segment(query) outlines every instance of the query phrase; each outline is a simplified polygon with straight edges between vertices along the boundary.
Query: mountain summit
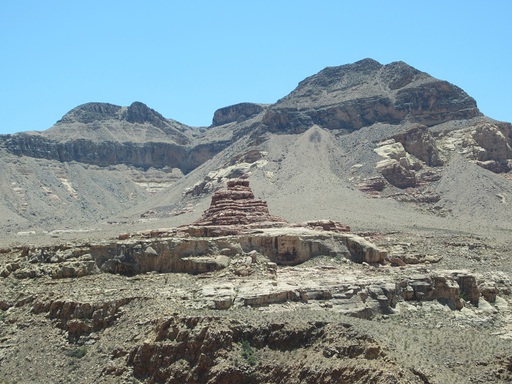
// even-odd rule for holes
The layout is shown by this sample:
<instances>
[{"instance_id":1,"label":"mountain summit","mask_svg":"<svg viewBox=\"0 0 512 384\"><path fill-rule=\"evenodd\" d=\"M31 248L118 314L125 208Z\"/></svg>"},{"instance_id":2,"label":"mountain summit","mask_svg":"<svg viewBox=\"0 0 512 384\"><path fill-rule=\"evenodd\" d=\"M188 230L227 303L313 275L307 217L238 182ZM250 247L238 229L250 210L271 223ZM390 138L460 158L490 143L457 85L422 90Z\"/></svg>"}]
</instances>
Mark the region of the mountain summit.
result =
<instances>
[{"instance_id":1,"label":"mountain summit","mask_svg":"<svg viewBox=\"0 0 512 384\"><path fill-rule=\"evenodd\" d=\"M15 184L0 191L0 204L6 217L11 217L24 228L50 222L72 226L120 215L137 220L150 218L178 224L198 219L214 192L230 179L249 174L256 193L261 193L277 215L293 221L311 219L311 209L323 219L329 213L331 219L347 222L345 215L362 224L375 221L375 211L388 224L398 225L432 219L428 216L418 217L417 208L440 220L444 217L470 218L480 215L480 220L497 220L504 225L512 220L512 213L501 206L508 201L509 177L512 166L512 129L510 124L497 122L482 115L474 99L452 83L435 78L400 61L384 65L372 59L365 59L354 63L326 68L302 81L287 95L272 105L244 102L216 110L210 127L193 128L164 116L141 102L121 106L105 103L87 103L70 110L51 128L45 131L0 136L0 160L4 179ZM462 187L467 204L460 204L457 194ZM387 199L368 200L369 196ZM407 203L394 206L393 202Z\"/></svg>"},{"instance_id":2,"label":"mountain summit","mask_svg":"<svg viewBox=\"0 0 512 384\"><path fill-rule=\"evenodd\" d=\"M273 105L244 102L216 110L210 127L193 128L164 117L139 101L126 107L103 103L87 103L72 110L48 131L0 136L0 382L189 383L412 383L512 382L512 245L512 125L482 116L474 100L461 89L400 62L383 65L368 58L352 64L327 68L299 83L296 89Z\"/></svg>"},{"instance_id":3,"label":"mountain summit","mask_svg":"<svg viewBox=\"0 0 512 384\"><path fill-rule=\"evenodd\" d=\"M295 132L300 127L305 130L314 123L328 129L343 129L351 131L377 123L401 124L406 122L419 123L430 126L453 120L468 119L481 115L474 100L459 88L445 81L438 80L423 72L419 71L403 62L394 62L385 66L372 59L365 59L354 63L336 67L329 67L302 81L295 90L272 106L263 121L274 130L285 130L293 124Z\"/></svg>"},{"instance_id":4,"label":"mountain summit","mask_svg":"<svg viewBox=\"0 0 512 384\"><path fill-rule=\"evenodd\" d=\"M169 121L160 114L143 103L139 102L134 102L128 107L123 107L107 103L90 102L79 106L65 114L56 124L82 123L86 124L106 120L116 120L125 121L130 123L149 124L161 128L168 126Z\"/></svg>"},{"instance_id":5,"label":"mountain summit","mask_svg":"<svg viewBox=\"0 0 512 384\"><path fill-rule=\"evenodd\" d=\"M133 102L129 107L124 107L107 103L92 102L78 106L67 113L49 130L42 132L42 136L52 140L63 141L82 139L94 141L130 141L137 142L152 141L174 142L184 145L190 142L188 135L190 127L170 119L165 118L155 110L140 102Z\"/></svg>"}]
</instances>

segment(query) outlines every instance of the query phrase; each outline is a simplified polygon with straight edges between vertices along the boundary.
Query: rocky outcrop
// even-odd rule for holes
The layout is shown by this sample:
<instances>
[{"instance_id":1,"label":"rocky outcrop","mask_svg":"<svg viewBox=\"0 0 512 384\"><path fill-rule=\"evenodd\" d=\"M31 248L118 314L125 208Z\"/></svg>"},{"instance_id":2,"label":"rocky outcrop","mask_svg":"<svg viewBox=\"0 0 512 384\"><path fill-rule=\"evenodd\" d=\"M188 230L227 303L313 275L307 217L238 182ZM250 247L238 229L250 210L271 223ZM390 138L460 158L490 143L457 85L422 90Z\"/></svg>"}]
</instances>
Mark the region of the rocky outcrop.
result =
<instances>
[{"instance_id":1,"label":"rocky outcrop","mask_svg":"<svg viewBox=\"0 0 512 384\"><path fill-rule=\"evenodd\" d=\"M512 125L504 123L500 124L484 123L476 127L472 136L478 147L474 148L474 154L478 165L497 173L510 171L512 168Z\"/></svg>"},{"instance_id":2,"label":"rocky outcrop","mask_svg":"<svg viewBox=\"0 0 512 384\"><path fill-rule=\"evenodd\" d=\"M394 382L398 377L411 383L421 383L420 379L410 372L396 366L374 339L359 333L348 324L331 324L324 322L301 322L297 324L286 322L272 323L254 322L249 324L238 321L227 321L220 317L207 318L176 316L162 318L154 327L152 339L133 348L127 356L127 362L136 378L155 382L178 383L220 383L229 384L254 382L321 383L346 382L357 383L370 382L378 384ZM315 361L322 369L312 369L306 361ZM291 357L285 360L275 360L282 352ZM221 367L221 360L227 365Z\"/></svg>"},{"instance_id":3,"label":"rocky outcrop","mask_svg":"<svg viewBox=\"0 0 512 384\"><path fill-rule=\"evenodd\" d=\"M406 151L417 158L422 161L427 165L433 167L444 165L444 161L432 133L424 126L419 126L419 127L409 130L398 135L393 136L394 141L401 143Z\"/></svg>"},{"instance_id":4,"label":"rocky outcrop","mask_svg":"<svg viewBox=\"0 0 512 384\"><path fill-rule=\"evenodd\" d=\"M377 122L385 122L393 124L398 124L407 114L396 111L388 97L371 97L352 100L348 100L336 106L327 106L310 110L299 111L289 108L271 108L265 115L262 122L267 125L272 132L302 133L312 126L317 125L328 129L353 131L373 124Z\"/></svg>"},{"instance_id":5,"label":"rocky outcrop","mask_svg":"<svg viewBox=\"0 0 512 384\"><path fill-rule=\"evenodd\" d=\"M194 147L189 147L173 143L159 142L123 142L106 141L98 142L84 139L72 140L63 142L51 140L37 135L21 134L0 136L0 146L12 153L19 156L25 156L67 162L75 161L104 167L117 164L125 164L147 169L152 167L157 168L171 167L178 168L184 173L188 173L226 147L230 143L220 142L198 145Z\"/></svg>"},{"instance_id":6,"label":"rocky outcrop","mask_svg":"<svg viewBox=\"0 0 512 384\"><path fill-rule=\"evenodd\" d=\"M234 255L245 256L255 251L267 260L282 265L296 265L321 255L350 257L350 253L340 239L332 239L332 235L324 235L320 233L306 233L290 234L267 232L256 234L239 234L235 236L207 238L177 238L157 241L137 242L130 241L101 245L92 246L91 253L102 271L127 275L132 275L151 271L170 272L202 273L226 268ZM368 245L354 251L363 261L366 255L367 261L380 262L376 258L370 259L372 247ZM350 239L350 243L355 245L355 240ZM381 253L380 257L386 256Z\"/></svg>"},{"instance_id":7,"label":"rocky outcrop","mask_svg":"<svg viewBox=\"0 0 512 384\"><path fill-rule=\"evenodd\" d=\"M66 113L57 123L55 130L61 125L76 123L88 124L101 121L114 120L125 121L131 123L148 124L160 128L166 128L170 126L169 121L160 114L143 103L139 102L134 102L128 107L123 107L107 103L90 102L79 106Z\"/></svg>"},{"instance_id":8,"label":"rocky outcrop","mask_svg":"<svg viewBox=\"0 0 512 384\"><path fill-rule=\"evenodd\" d=\"M481 295L488 302L496 302L498 294L510 294L509 285L482 278L466 271L440 271L429 273L408 272L401 269L388 269L386 273L375 274L380 264L392 262L383 251L362 237L345 233L299 232L295 235L276 234L274 229L265 233L215 238L174 238L143 240L130 240L63 249L54 247L21 250L21 256L15 248L8 258L16 260L14 271L1 277L7 278L11 275L18 279L45 277L59 265L81 260L84 255L93 259L97 266L92 274L98 275L100 271L130 276L152 272L186 272L194 274L218 271L225 276L257 276L251 280L213 280L203 284L190 306L223 310L246 306L256 307L289 302L306 303L328 303L339 312L355 317L370 318L378 314L392 313L398 301L438 301L458 311L468 303L479 306ZM46 298L33 303L33 296L3 303L4 310L12 306L33 305L33 313L48 313L50 318L62 320L61 326L72 334L79 335L106 327L116 319L118 308L132 300L128 298L110 303L78 303ZM348 265L351 261L364 264L357 269L351 268L350 273L340 273L340 266L299 267L282 269L277 267L301 264L316 257L335 260ZM55 279L81 276L50 276ZM299 230L288 227L288 233Z\"/></svg>"},{"instance_id":9,"label":"rocky outcrop","mask_svg":"<svg viewBox=\"0 0 512 384\"><path fill-rule=\"evenodd\" d=\"M376 177L371 177L363 180L361 183L357 184L357 188L361 191L367 193L372 196L379 197L381 192L383 191L386 185L386 179L381 176L374 176Z\"/></svg>"},{"instance_id":10,"label":"rocky outcrop","mask_svg":"<svg viewBox=\"0 0 512 384\"><path fill-rule=\"evenodd\" d=\"M276 217L270 215L266 202L254 198L254 194L249 186L249 180L245 179L235 179L227 182L227 190L219 190L214 193L210 206L199 220L192 225L197 226L221 226L244 225L259 223L286 223L284 219Z\"/></svg>"},{"instance_id":11,"label":"rocky outcrop","mask_svg":"<svg viewBox=\"0 0 512 384\"><path fill-rule=\"evenodd\" d=\"M449 82L432 79L430 81L415 87L406 87L400 90L396 93L394 106L398 111L405 112L408 120L417 123L429 126L437 125L450 120L460 120L469 119L482 115L477 106L475 100L466 94L463 90Z\"/></svg>"},{"instance_id":12,"label":"rocky outcrop","mask_svg":"<svg viewBox=\"0 0 512 384\"><path fill-rule=\"evenodd\" d=\"M216 126L225 124L244 120L260 113L264 110L264 106L260 104L250 103L240 103L234 105L222 108L216 110L213 117L212 126Z\"/></svg>"},{"instance_id":13,"label":"rocky outcrop","mask_svg":"<svg viewBox=\"0 0 512 384\"><path fill-rule=\"evenodd\" d=\"M123 240L109 242L77 245L71 248L50 247L15 249L11 251L14 262L9 263L0 267L2 277L14 276L19 279L49 276L55 279L86 276L102 272L113 273L130 276L153 271L163 273L176 272L197 274L223 269L234 263L233 257L250 257L255 252L267 261L283 265L298 265L318 256L341 257L346 258L358 263L381 264L386 262L387 252L362 237L346 232L346 227L325 222L322 225L334 226L335 231L322 229L318 230L318 222L315 222L315 229L308 229L300 226L276 228L239 228L231 234L212 237L190 237L203 234L202 227L179 228L181 235L175 231L156 233L148 239L123 234ZM217 227L211 227L212 234Z\"/></svg>"},{"instance_id":14,"label":"rocky outcrop","mask_svg":"<svg viewBox=\"0 0 512 384\"><path fill-rule=\"evenodd\" d=\"M262 121L274 132L300 133L315 124L328 129L353 131L377 123L398 124L406 121L431 126L452 120L467 119L481 115L474 100L459 88L445 81L440 81L401 62L383 65L371 59L365 59L355 63L337 67L326 68L317 74L302 81L294 91L270 107Z\"/></svg>"},{"instance_id":15,"label":"rocky outcrop","mask_svg":"<svg viewBox=\"0 0 512 384\"><path fill-rule=\"evenodd\" d=\"M388 182L394 186L402 189L414 187L416 186L417 182L415 173L410 169L397 161L380 162L378 168L380 169L381 173Z\"/></svg>"},{"instance_id":16,"label":"rocky outcrop","mask_svg":"<svg viewBox=\"0 0 512 384\"><path fill-rule=\"evenodd\" d=\"M140 102L134 102L127 108L125 113L120 117L131 123L148 124L160 128L166 128L169 124L168 120L164 118L161 114L154 110L148 107L144 104Z\"/></svg>"},{"instance_id":17,"label":"rocky outcrop","mask_svg":"<svg viewBox=\"0 0 512 384\"><path fill-rule=\"evenodd\" d=\"M303 224L305 227L310 228L316 230L321 230L341 233L346 232L350 232L350 228L348 225L344 224L331 220L327 220L318 220L308 221Z\"/></svg>"},{"instance_id":18,"label":"rocky outcrop","mask_svg":"<svg viewBox=\"0 0 512 384\"><path fill-rule=\"evenodd\" d=\"M250 173L255 169L262 169L268 162L263 157L263 153L259 150L251 150L234 157L230 160L229 164L222 168L217 169L208 173L202 180L195 183L191 188L186 188L185 195L199 196L210 193L223 187L230 179L234 179L242 177Z\"/></svg>"},{"instance_id":19,"label":"rocky outcrop","mask_svg":"<svg viewBox=\"0 0 512 384\"><path fill-rule=\"evenodd\" d=\"M57 121L57 124L72 123L77 122L86 124L104 120L115 119L119 119L122 111L122 107L108 103L91 102L76 107L64 115L61 119Z\"/></svg>"},{"instance_id":20,"label":"rocky outcrop","mask_svg":"<svg viewBox=\"0 0 512 384\"><path fill-rule=\"evenodd\" d=\"M447 305L453 309L462 309L466 300L477 307L480 297L480 292L478 289L475 276L464 272L455 271L450 273L429 275L421 275L413 276L399 283L399 288L401 291L401 296L406 300L428 301L435 300Z\"/></svg>"},{"instance_id":21,"label":"rocky outcrop","mask_svg":"<svg viewBox=\"0 0 512 384\"><path fill-rule=\"evenodd\" d=\"M415 187L417 183L417 179L415 171L421 169L421 164L410 157L401 142L397 142L393 139L391 139L379 144L379 145L375 150L375 152L385 159L380 161L377 164L377 168L385 179L392 185L401 189Z\"/></svg>"},{"instance_id":22,"label":"rocky outcrop","mask_svg":"<svg viewBox=\"0 0 512 384\"><path fill-rule=\"evenodd\" d=\"M120 315L119 311L121 307L131 302L135 298L126 298L107 302L88 302L84 303L78 302L61 300L49 301L39 301L33 304L31 311L33 314L46 313L48 318L56 320L60 328L68 332L68 338L71 340L76 340L80 337L106 328L112 325Z\"/></svg>"}]
</instances>

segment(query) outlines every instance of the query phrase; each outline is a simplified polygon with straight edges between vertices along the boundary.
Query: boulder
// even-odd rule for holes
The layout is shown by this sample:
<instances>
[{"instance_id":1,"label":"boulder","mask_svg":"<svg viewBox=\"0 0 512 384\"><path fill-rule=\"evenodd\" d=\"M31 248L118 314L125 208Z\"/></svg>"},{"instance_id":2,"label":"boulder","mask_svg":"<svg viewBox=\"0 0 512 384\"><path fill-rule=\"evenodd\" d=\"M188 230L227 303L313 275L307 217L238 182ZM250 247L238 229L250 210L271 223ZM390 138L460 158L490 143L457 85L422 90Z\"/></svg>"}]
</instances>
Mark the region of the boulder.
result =
<instances>
[{"instance_id":1,"label":"boulder","mask_svg":"<svg viewBox=\"0 0 512 384\"><path fill-rule=\"evenodd\" d=\"M405 167L399 162L395 160L386 160L379 163L378 166L382 174L387 181L394 186L402 189L415 187L417 185L417 181L415 173L411 170Z\"/></svg>"},{"instance_id":2,"label":"boulder","mask_svg":"<svg viewBox=\"0 0 512 384\"><path fill-rule=\"evenodd\" d=\"M379 144L374 150L379 155L385 159L378 162L376 167L380 172L387 182L394 186L402 189L406 188L415 187L417 184L417 179L415 171L419 170L421 168L421 164L411 158L405 149L402 143L397 142L393 139L390 139Z\"/></svg>"},{"instance_id":3,"label":"boulder","mask_svg":"<svg viewBox=\"0 0 512 384\"><path fill-rule=\"evenodd\" d=\"M437 147L435 139L426 126L420 126L407 131L393 137L397 142L401 143L406 151L424 162L429 166L435 167L436 166L440 166L444 164L439 148Z\"/></svg>"}]
</instances>

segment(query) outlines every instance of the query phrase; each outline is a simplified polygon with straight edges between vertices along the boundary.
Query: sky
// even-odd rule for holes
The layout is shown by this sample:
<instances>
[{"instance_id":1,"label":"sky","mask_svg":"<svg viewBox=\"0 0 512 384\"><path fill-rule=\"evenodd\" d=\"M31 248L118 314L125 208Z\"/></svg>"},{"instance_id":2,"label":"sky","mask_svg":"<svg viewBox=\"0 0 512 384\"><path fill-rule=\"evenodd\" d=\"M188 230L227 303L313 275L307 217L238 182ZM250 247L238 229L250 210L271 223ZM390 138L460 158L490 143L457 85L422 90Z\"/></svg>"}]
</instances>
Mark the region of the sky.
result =
<instances>
[{"instance_id":1,"label":"sky","mask_svg":"<svg viewBox=\"0 0 512 384\"><path fill-rule=\"evenodd\" d=\"M283 0L247 2L242 1L104 0L1 0L0 17L0 133L47 130L68 111L81 104L95 101L127 106L136 101L141 101L165 116L192 126L209 126L216 109L241 102L273 103L293 90L301 80L327 67L350 63L369 57L385 64L395 61L403 61L424 72L457 85L473 97L484 114L498 120L512 122L512 31L511 26L512 0L459 0L401 1Z\"/></svg>"}]
</instances>

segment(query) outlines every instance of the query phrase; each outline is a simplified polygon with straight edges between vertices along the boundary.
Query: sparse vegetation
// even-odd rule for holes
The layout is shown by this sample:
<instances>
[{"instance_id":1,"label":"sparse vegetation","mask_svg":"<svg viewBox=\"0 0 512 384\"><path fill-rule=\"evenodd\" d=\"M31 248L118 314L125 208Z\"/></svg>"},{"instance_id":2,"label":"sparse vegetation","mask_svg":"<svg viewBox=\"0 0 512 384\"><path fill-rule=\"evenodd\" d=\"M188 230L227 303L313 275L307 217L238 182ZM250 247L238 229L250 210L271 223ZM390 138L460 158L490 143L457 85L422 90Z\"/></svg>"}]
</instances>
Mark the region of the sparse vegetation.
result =
<instances>
[{"instance_id":1,"label":"sparse vegetation","mask_svg":"<svg viewBox=\"0 0 512 384\"><path fill-rule=\"evenodd\" d=\"M510 162L510 126L481 124L481 118L464 121L468 98L458 91L400 65L381 66L369 60L358 64L356 74L330 68L273 107L256 106L257 116L244 107L218 119L213 129L197 130L171 123L139 103L126 108L96 103L79 107L47 134L10 136L0 152L4 202L0 207L5 231L0 231L1 302L0 330L0 384L20 382L179 382L285 382L289 384L321 382L505 383L512 368L511 318L512 312L510 238L510 170L479 168L474 160L496 155L494 138L501 140L500 161L481 165L497 167ZM264 229L241 226L241 238L233 242L237 225L258 213L266 214L266 204L254 201L244 182L238 182L234 202L211 211L233 218L233 224L222 238L192 240L198 233L217 235L217 230L169 229L196 219L212 195L228 178L239 176L249 170L258 187L257 192L290 222L328 217L343 223L315 221L311 228L323 228L307 241L297 241L301 228L277 225ZM495 286L498 302L455 310L454 302L475 300L472 290L455 291L455 282L463 269L489 292ZM409 92L419 99L437 99L432 111L420 110L418 123L426 126L413 128L415 110L409 108ZM366 240L348 247L335 232L344 230L344 223L353 226L353 234ZM351 256L356 251L383 263L365 263ZM171 138L176 128L183 133L183 147ZM12 156L22 148L33 155ZM355 98L350 98L350 84L355 84ZM183 270L195 271L196 275L174 273ZM192 169L209 159L197 172ZM305 258L295 258L302 248ZM130 121L122 119L130 109ZM245 195L251 204L241 203Z\"/></svg>"},{"instance_id":2,"label":"sparse vegetation","mask_svg":"<svg viewBox=\"0 0 512 384\"><path fill-rule=\"evenodd\" d=\"M65 352L66 355L73 358L80 359L84 357L87 353L87 349L85 346L81 346Z\"/></svg>"},{"instance_id":3,"label":"sparse vegetation","mask_svg":"<svg viewBox=\"0 0 512 384\"><path fill-rule=\"evenodd\" d=\"M240 343L242 350L242 356L248 364L252 366L256 365L256 359L255 352L253 348L247 340L242 340Z\"/></svg>"}]
</instances>

